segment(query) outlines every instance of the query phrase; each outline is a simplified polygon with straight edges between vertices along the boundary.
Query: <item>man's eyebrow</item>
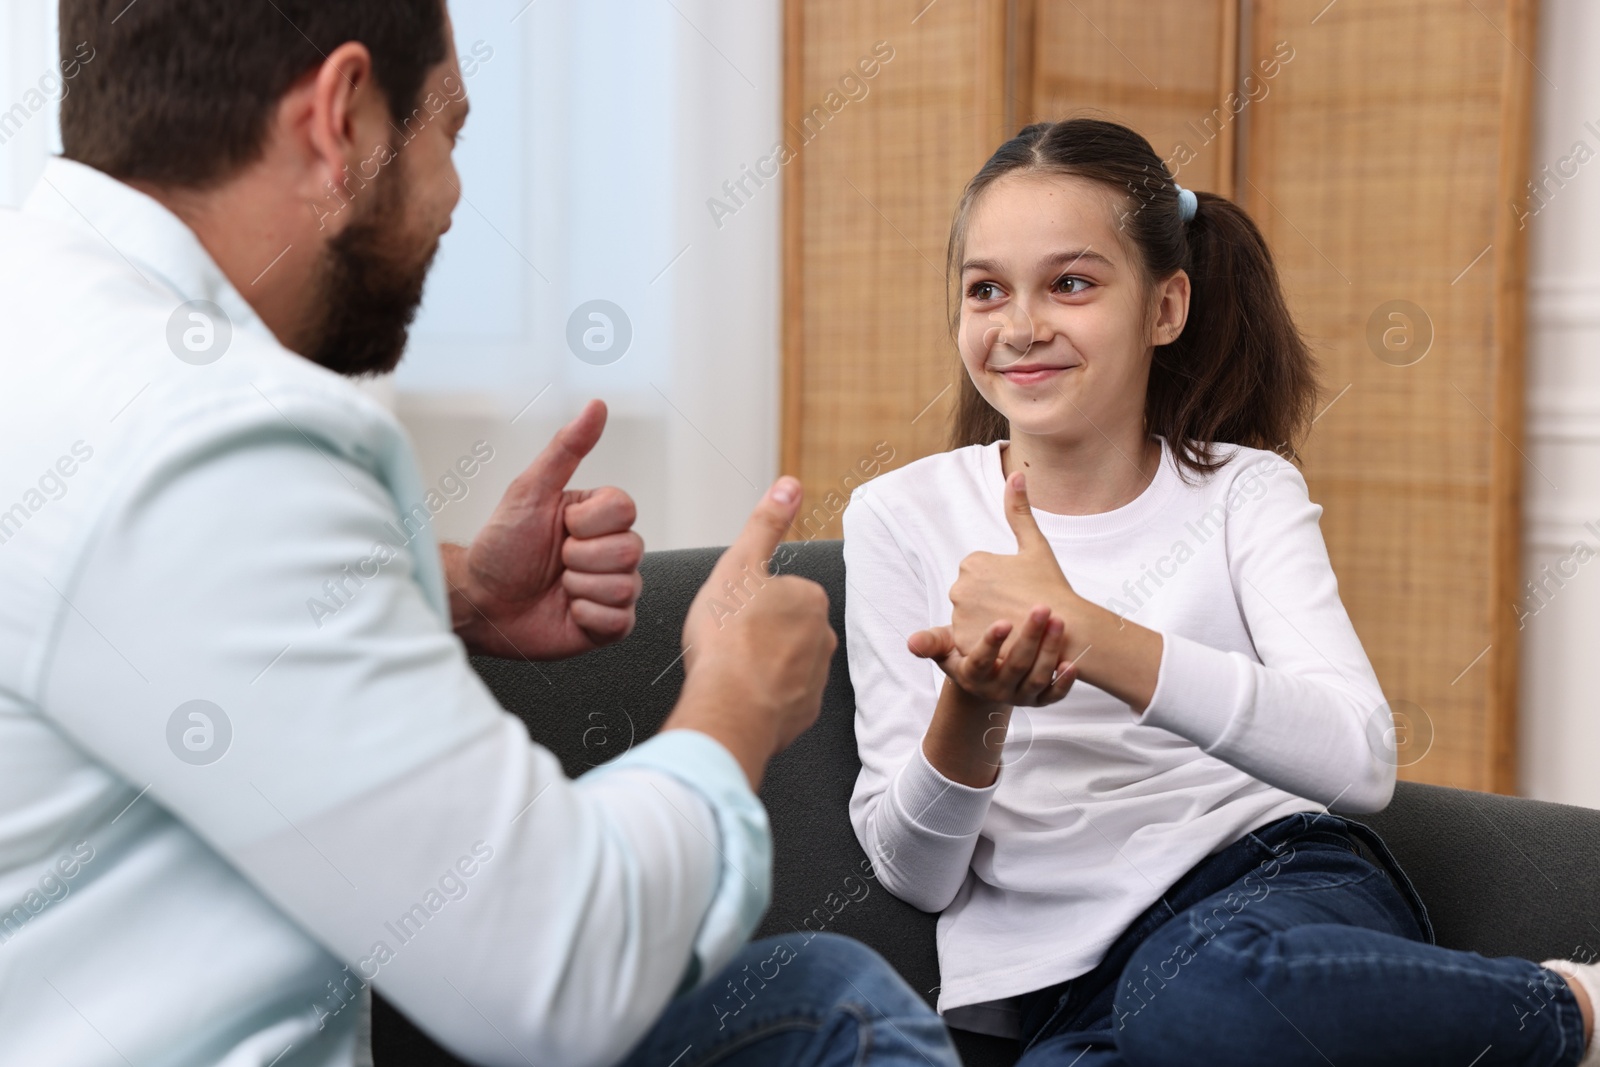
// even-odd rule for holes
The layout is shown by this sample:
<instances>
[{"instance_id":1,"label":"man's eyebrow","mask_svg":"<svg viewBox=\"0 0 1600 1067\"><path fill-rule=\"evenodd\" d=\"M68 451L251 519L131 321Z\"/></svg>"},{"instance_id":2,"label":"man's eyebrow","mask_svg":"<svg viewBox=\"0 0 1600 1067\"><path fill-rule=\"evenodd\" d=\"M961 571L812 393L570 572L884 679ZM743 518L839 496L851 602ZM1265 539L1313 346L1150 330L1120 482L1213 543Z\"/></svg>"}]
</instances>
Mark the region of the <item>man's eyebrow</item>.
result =
<instances>
[{"instance_id":1,"label":"man's eyebrow","mask_svg":"<svg viewBox=\"0 0 1600 1067\"><path fill-rule=\"evenodd\" d=\"M1067 250L1051 254L1040 260L1040 267L1057 267L1063 265L1069 266L1084 261L1090 261L1106 267L1114 266L1112 260L1090 247L1081 249ZM962 272L977 271L992 273L1001 273L999 265L993 261L982 259L965 260L961 268Z\"/></svg>"}]
</instances>

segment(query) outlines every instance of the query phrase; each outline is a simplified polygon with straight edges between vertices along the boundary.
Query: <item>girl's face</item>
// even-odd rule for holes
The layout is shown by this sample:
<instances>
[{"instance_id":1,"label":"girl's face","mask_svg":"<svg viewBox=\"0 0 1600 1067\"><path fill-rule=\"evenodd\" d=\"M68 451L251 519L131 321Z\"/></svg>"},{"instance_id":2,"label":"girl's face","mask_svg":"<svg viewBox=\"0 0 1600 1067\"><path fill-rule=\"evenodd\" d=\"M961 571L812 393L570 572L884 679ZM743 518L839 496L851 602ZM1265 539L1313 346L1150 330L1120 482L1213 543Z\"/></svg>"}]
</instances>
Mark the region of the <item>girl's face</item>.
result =
<instances>
[{"instance_id":1,"label":"girl's face","mask_svg":"<svg viewBox=\"0 0 1600 1067\"><path fill-rule=\"evenodd\" d=\"M1171 342L1181 331L1188 304L1188 277L1181 271L1148 291L1136 250L1120 232L1119 212L1129 210L1126 200L1101 183L1069 176L1016 173L994 181L979 197L970 211L961 266L962 295L958 339L963 364L982 397L1011 422L1013 439L1021 433L1072 441L1142 433L1146 390L1153 346Z\"/></svg>"}]
</instances>

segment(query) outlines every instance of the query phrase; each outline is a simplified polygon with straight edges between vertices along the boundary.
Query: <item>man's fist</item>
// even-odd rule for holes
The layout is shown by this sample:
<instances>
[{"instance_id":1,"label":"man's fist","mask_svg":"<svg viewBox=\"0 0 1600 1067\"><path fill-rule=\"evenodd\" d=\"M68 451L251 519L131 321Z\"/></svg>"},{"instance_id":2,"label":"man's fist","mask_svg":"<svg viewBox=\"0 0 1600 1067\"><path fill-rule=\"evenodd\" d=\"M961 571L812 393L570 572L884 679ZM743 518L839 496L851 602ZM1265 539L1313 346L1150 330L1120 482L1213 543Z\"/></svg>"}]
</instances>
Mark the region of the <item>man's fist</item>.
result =
<instances>
[{"instance_id":1,"label":"man's fist","mask_svg":"<svg viewBox=\"0 0 1600 1067\"><path fill-rule=\"evenodd\" d=\"M641 583L638 568L645 547L632 528L637 513L632 499L620 489L568 490L567 482L601 437L608 414L599 400L590 403L509 486L498 507L469 548L443 546L454 627L472 651L501 656L552 659L568 657L619 641L632 631Z\"/></svg>"},{"instance_id":2,"label":"man's fist","mask_svg":"<svg viewBox=\"0 0 1600 1067\"><path fill-rule=\"evenodd\" d=\"M694 728L717 738L738 758L755 786L767 762L815 722L837 639L829 621L827 594L817 583L794 576L771 576L767 566L800 506L800 487L793 478L780 478L755 509L741 535L723 555L689 608L683 631L686 683L677 709L664 728Z\"/></svg>"}]
</instances>

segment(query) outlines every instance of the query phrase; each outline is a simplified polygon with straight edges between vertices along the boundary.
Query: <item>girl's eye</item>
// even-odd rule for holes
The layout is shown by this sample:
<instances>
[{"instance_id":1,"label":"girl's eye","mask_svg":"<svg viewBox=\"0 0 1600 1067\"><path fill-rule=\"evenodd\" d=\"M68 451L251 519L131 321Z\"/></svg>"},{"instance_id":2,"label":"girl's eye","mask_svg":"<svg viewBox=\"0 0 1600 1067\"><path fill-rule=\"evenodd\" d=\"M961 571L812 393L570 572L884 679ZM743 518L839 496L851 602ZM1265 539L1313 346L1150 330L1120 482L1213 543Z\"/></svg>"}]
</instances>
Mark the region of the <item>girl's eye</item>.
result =
<instances>
[{"instance_id":1,"label":"girl's eye","mask_svg":"<svg viewBox=\"0 0 1600 1067\"><path fill-rule=\"evenodd\" d=\"M1087 279L1076 276L1064 276L1056 282L1057 289L1063 291L1068 295L1079 295L1092 285ZM1062 287L1077 287L1063 289Z\"/></svg>"},{"instance_id":2,"label":"girl's eye","mask_svg":"<svg viewBox=\"0 0 1600 1067\"><path fill-rule=\"evenodd\" d=\"M998 295L998 287L990 282L978 282L969 287L967 294L969 298L981 301L993 299Z\"/></svg>"}]
</instances>

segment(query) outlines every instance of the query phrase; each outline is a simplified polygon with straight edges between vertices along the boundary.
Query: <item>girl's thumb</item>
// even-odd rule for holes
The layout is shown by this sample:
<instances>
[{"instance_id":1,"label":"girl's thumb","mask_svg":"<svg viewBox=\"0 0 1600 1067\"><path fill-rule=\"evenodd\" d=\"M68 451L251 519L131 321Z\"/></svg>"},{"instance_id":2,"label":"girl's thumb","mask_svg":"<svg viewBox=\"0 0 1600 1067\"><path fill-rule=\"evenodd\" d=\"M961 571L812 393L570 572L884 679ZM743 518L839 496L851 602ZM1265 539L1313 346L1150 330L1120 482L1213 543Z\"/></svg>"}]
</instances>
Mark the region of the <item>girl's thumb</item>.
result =
<instances>
[{"instance_id":1,"label":"girl's thumb","mask_svg":"<svg viewBox=\"0 0 1600 1067\"><path fill-rule=\"evenodd\" d=\"M911 635L907 643L909 652L920 658L935 660L942 660L954 650L953 632L950 626L942 626L919 631Z\"/></svg>"},{"instance_id":2,"label":"girl's thumb","mask_svg":"<svg viewBox=\"0 0 1600 1067\"><path fill-rule=\"evenodd\" d=\"M1041 549L1053 553L1033 514L1027 492L1025 476L1019 471L1014 473L1007 479L1004 506L1008 523L1017 539L1019 554Z\"/></svg>"}]
</instances>

